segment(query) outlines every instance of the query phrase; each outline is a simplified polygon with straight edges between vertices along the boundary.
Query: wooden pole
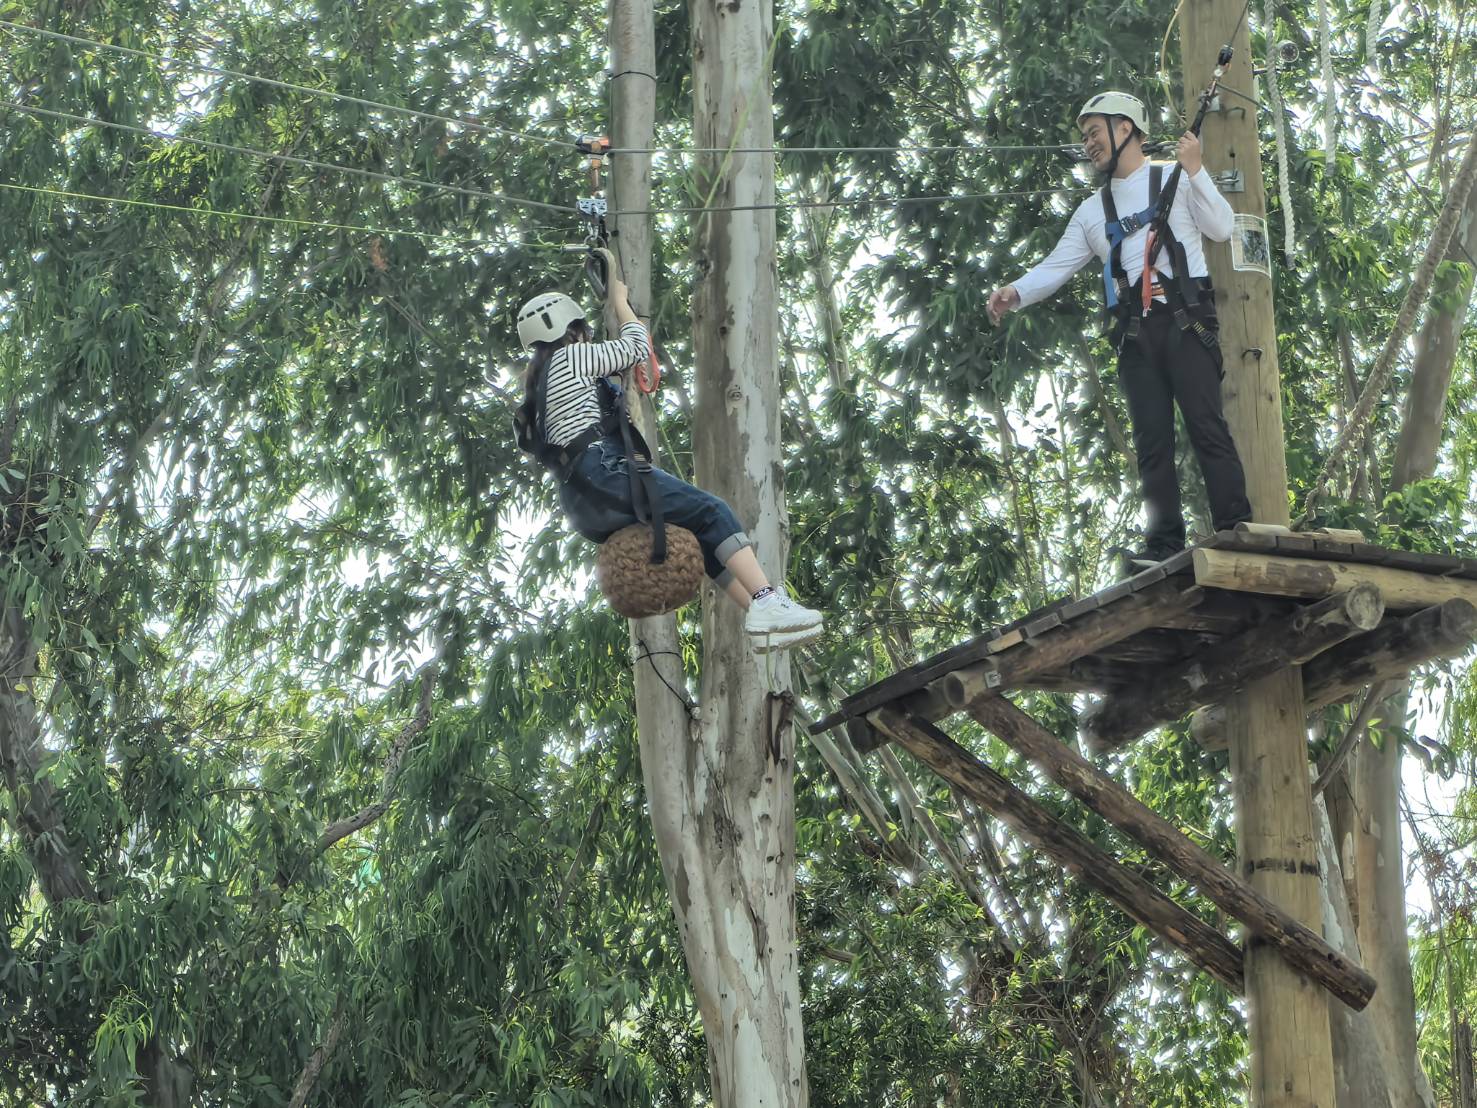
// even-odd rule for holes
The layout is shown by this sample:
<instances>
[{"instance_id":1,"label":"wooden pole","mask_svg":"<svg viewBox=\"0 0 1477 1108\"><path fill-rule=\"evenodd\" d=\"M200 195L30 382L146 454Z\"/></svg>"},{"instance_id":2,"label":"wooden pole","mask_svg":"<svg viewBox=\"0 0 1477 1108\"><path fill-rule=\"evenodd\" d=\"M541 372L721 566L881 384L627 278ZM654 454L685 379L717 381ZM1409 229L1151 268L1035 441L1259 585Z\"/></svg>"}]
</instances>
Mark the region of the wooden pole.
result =
<instances>
[{"instance_id":1,"label":"wooden pole","mask_svg":"<svg viewBox=\"0 0 1477 1108\"><path fill-rule=\"evenodd\" d=\"M1126 914L1187 956L1193 962L1239 996L1243 990L1241 954L1218 930L1191 914L1135 872L1123 866L1080 833L1066 825L992 769L979 762L929 722L907 716L889 707L874 711L868 719L917 758L1028 841L1121 908Z\"/></svg>"},{"instance_id":2,"label":"wooden pole","mask_svg":"<svg viewBox=\"0 0 1477 1108\"><path fill-rule=\"evenodd\" d=\"M1323 561L1246 552L1198 549L1191 554L1196 583L1204 587L1271 595L1311 598L1327 597L1366 584L1378 588L1389 610L1414 611L1455 598L1477 604L1477 581L1369 564Z\"/></svg>"},{"instance_id":3,"label":"wooden pole","mask_svg":"<svg viewBox=\"0 0 1477 1108\"><path fill-rule=\"evenodd\" d=\"M1013 749L1028 758L1050 778L1108 821L1143 845L1157 858L1194 885L1204 896L1246 925L1254 941L1276 949L1286 960L1356 1010L1365 1007L1374 993L1375 982L1359 965L1324 941L1320 931L1304 926L1231 872L1102 770L1098 769L1008 700L996 697L978 703L969 714Z\"/></svg>"},{"instance_id":4,"label":"wooden pole","mask_svg":"<svg viewBox=\"0 0 1477 1108\"><path fill-rule=\"evenodd\" d=\"M1321 929L1321 891L1304 729L1301 669L1290 667L1254 683L1227 703L1240 862L1252 885L1311 929ZM1251 506L1257 521L1287 526L1290 519L1271 280L1257 273L1233 271L1227 245L1207 244L1210 273L1217 289L1227 419L1245 469ZM1262 943L1247 943L1246 965L1252 1106L1330 1107L1335 1103L1332 1046L1326 994ZM1220 48L1228 42L1236 52L1224 83L1243 95L1221 94L1221 111L1208 114L1201 134L1207 171L1239 170L1243 191L1227 194L1234 210L1265 219L1266 211L1247 0L1187 0L1180 19L1186 110L1193 116L1195 98L1207 85Z\"/></svg>"}]
</instances>

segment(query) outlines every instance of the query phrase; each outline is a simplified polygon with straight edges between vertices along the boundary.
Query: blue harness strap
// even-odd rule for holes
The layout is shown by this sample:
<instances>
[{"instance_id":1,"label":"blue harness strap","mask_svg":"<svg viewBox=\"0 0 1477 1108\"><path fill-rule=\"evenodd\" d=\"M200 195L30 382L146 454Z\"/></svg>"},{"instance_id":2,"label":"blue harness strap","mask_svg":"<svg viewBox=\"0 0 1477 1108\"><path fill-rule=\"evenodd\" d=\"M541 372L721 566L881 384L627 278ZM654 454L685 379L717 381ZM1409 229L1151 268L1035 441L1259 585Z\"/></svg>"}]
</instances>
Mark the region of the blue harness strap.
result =
<instances>
[{"instance_id":1,"label":"blue harness strap","mask_svg":"<svg viewBox=\"0 0 1477 1108\"><path fill-rule=\"evenodd\" d=\"M1105 183L1101 194L1106 219L1105 228L1109 251L1103 270L1106 307L1109 312L1116 311L1120 304L1120 285L1126 289L1127 279L1121 260L1121 244L1136 231L1150 224L1158 214L1163 167L1154 163L1150 168L1150 203L1145 209L1120 219L1111 192L1111 178Z\"/></svg>"}]
</instances>

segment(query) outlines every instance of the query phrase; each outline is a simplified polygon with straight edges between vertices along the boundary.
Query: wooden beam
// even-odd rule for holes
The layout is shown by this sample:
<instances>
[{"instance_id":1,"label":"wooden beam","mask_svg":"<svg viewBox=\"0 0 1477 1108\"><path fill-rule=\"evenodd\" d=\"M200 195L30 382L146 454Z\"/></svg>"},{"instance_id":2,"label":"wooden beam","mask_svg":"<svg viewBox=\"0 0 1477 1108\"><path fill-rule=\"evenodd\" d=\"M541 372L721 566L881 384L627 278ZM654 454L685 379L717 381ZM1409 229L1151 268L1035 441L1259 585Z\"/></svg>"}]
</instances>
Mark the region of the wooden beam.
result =
<instances>
[{"instance_id":1,"label":"wooden beam","mask_svg":"<svg viewBox=\"0 0 1477 1108\"><path fill-rule=\"evenodd\" d=\"M967 710L972 704L1021 685L1037 675L1054 671L1078 659L1160 623L1166 616L1194 608L1204 597L1204 592L1180 578L1170 578L1041 634L1025 645L955 671L928 686L941 694L944 702L954 711Z\"/></svg>"},{"instance_id":2,"label":"wooden beam","mask_svg":"<svg viewBox=\"0 0 1477 1108\"><path fill-rule=\"evenodd\" d=\"M1207 898L1245 924L1256 940L1275 948L1287 963L1357 1010L1366 1007L1376 988L1375 980L1361 967L1235 875L1104 772L1091 764L1024 712L1002 697L977 702L970 714L1005 743L1041 767L1050 778L1108 821L1145 846L1151 853L1195 885Z\"/></svg>"},{"instance_id":3,"label":"wooden beam","mask_svg":"<svg viewBox=\"0 0 1477 1108\"><path fill-rule=\"evenodd\" d=\"M1388 621L1371 633L1349 640L1307 663L1303 671L1305 707L1310 711L1353 695L1361 688L1403 674L1423 663L1463 653L1477 638L1477 607L1464 599L1450 599L1401 619Z\"/></svg>"},{"instance_id":4,"label":"wooden beam","mask_svg":"<svg viewBox=\"0 0 1477 1108\"><path fill-rule=\"evenodd\" d=\"M1182 907L1142 877L1123 866L1079 832L1061 822L1021 790L960 747L934 725L887 707L872 712L868 720L907 749L912 755L1089 886L1098 891L1136 921L1176 949L1238 996L1243 992L1243 955L1221 932Z\"/></svg>"},{"instance_id":5,"label":"wooden beam","mask_svg":"<svg viewBox=\"0 0 1477 1108\"><path fill-rule=\"evenodd\" d=\"M1261 625L1220 643L1148 679L1096 702L1082 716L1079 729L1085 743L1093 751L1111 750L1142 735L1153 727L1178 720L1200 705L1221 702L1253 681L1292 664L1300 664L1350 637L1375 629L1383 618L1384 606L1377 589L1362 584L1347 593L1340 593L1299 609L1290 616Z\"/></svg>"},{"instance_id":6,"label":"wooden beam","mask_svg":"<svg viewBox=\"0 0 1477 1108\"><path fill-rule=\"evenodd\" d=\"M1477 604L1477 581L1358 563L1322 561L1201 548L1191 552L1195 581L1202 586L1262 594L1320 598L1367 584L1377 587L1390 610L1415 610L1458 598Z\"/></svg>"},{"instance_id":7,"label":"wooden beam","mask_svg":"<svg viewBox=\"0 0 1477 1108\"><path fill-rule=\"evenodd\" d=\"M1347 640L1307 663L1302 671L1306 713L1349 698L1367 686L1402 676L1424 663L1461 654L1477 639L1477 608L1463 600L1450 600L1405 617L1389 620L1368 634ZM1194 712L1191 725L1192 738L1209 752L1227 750L1226 719L1222 706L1213 705Z\"/></svg>"},{"instance_id":8,"label":"wooden beam","mask_svg":"<svg viewBox=\"0 0 1477 1108\"><path fill-rule=\"evenodd\" d=\"M1224 704L1216 704L1201 708L1194 712L1191 719L1190 732L1192 738L1205 750L1209 752L1225 751L1228 747L1227 724L1227 714Z\"/></svg>"}]
</instances>

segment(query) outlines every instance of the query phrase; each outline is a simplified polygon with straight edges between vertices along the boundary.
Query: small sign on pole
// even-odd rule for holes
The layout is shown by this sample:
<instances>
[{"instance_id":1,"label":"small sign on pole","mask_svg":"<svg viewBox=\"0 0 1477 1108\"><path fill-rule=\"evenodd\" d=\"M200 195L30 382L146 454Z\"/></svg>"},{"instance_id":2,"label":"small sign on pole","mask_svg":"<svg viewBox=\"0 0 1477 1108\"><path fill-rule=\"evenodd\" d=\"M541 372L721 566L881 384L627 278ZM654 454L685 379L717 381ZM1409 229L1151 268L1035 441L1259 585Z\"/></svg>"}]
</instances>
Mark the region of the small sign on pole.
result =
<instances>
[{"instance_id":1,"label":"small sign on pole","mask_svg":"<svg viewBox=\"0 0 1477 1108\"><path fill-rule=\"evenodd\" d=\"M1232 265L1234 270L1260 273L1270 278L1270 255L1267 222L1265 218L1255 214L1239 213L1234 216L1234 226L1231 242Z\"/></svg>"}]
</instances>

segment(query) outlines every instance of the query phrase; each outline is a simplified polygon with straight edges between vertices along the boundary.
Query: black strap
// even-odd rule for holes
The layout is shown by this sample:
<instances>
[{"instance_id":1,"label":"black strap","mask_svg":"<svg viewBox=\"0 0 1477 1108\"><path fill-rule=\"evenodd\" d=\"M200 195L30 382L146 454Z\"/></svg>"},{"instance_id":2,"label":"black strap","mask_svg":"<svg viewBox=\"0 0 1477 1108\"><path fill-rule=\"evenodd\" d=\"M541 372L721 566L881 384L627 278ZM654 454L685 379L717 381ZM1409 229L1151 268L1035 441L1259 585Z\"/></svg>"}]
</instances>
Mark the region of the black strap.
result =
<instances>
[{"instance_id":1,"label":"black strap","mask_svg":"<svg viewBox=\"0 0 1477 1108\"><path fill-rule=\"evenodd\" d=\"M632 509L639 522L649 524L652 532L652 545L651 564L665 563L667 551L662 497L654 482L649 448L629 417L625 388L610 381L614 397L614 406L630 480Z\"/></svg>"},{"instance_id":2,"label":"black strap","mask_svg":"<svg viewBox=\"0 0 1477 1108\"><path fill-rule=\"evenodd\" d=\"M617 380L603 377L598 383L601 419L562 447L551 446L547 439L547 399L546 372L541 369L529 380L528 393L514 422L519 445L563 480L576 482L583 493L609 502L613 499L577 475L576 464L583 452L600 439L618 436L626 459L631 488L630 507L639 522L650 525L652 531L652 564L664 563L667 552L664 515L661 495L652 476L651 451L649 445L630 419L625 390Z\"/></svg>"},{"instance_id":3,"label":"black strap","mask_svg":"<svg viewBox=\"0 0 1477 1108\"><path fill-rule=\"evenodd\" d=\"M1109 244L1109 256L1105 269L1105 291L1111 284L1111 294L1107 296L1108 310L1122 318L1132 320L1134 315L1130 298L1132 292L1122 260L1121 251L1123 241L1141 227L1152 223L1158 219L1163 177L1163 165L1150 162L1149 198L1146 208L1120 220L1112 193L1112 177L1104 183L1101 194L1104 211L1106 233ZM1130 321L1130 332L1137 330Z\"/></svg>"}]
</instances>

